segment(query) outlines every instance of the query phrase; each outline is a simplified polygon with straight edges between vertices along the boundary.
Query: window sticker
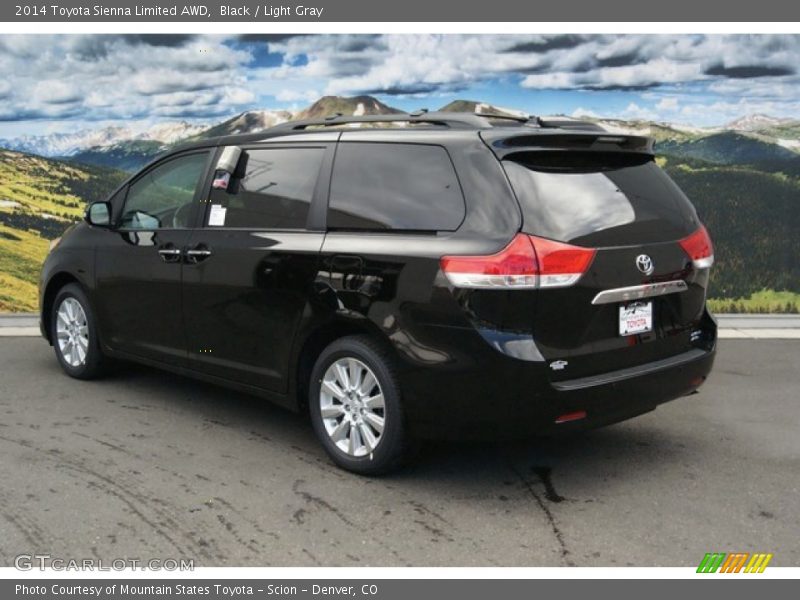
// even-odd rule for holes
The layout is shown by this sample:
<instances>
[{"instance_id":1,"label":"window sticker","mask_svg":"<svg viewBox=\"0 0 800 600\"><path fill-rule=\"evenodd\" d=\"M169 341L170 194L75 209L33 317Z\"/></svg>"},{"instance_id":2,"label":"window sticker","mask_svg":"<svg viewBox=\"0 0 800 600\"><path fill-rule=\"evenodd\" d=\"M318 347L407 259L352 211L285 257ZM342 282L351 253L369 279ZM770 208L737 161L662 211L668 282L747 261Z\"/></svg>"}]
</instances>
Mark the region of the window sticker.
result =
<instances>
[{"instance_id":1,"label":"window sticker","mask_svg":"<svg viewBox=\"0 0 800 600\"><path fill-rule=\"evenodd\" d=\"M208 226L225 226L226 213L227 209L219 204L212 204L208 222Z\"/></svg>"}]
</instances>

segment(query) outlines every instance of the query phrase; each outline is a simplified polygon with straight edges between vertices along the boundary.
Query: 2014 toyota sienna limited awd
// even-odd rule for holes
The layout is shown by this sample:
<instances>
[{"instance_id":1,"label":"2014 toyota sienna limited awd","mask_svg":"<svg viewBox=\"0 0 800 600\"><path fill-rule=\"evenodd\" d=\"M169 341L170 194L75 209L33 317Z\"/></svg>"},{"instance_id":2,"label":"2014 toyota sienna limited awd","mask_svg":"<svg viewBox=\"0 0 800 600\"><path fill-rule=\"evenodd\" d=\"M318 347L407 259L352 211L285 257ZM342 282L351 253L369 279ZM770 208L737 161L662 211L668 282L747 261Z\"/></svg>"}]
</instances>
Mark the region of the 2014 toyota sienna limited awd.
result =
<instances>
[{"instance_id":1,"label":"2014 toyota sienna limited awd","mask_svg":"<svg viewBox=\"0 0 800 600\"><path fill-rule=\"evenodd\" d=\"M651 410L659 404L694 392L707 378L715 356L716 323L704 304L713 256L712 244L691 203L655 162L651 138L612 134L586 123L489 117L473 114L420 112L391 116L340 117L287 123L263 132L198 141L161 157L125 182L108 200L88 206L85 221L70 227L50 253L41 272L41 328L67 375L87 380L100 374L110 358L138 361L264 396L282 405L307 412L322 445L336 464L357 473L376 474L398 466L411 439L493 438L574 431L620 421Z\"/></svg>"}]
</instances>

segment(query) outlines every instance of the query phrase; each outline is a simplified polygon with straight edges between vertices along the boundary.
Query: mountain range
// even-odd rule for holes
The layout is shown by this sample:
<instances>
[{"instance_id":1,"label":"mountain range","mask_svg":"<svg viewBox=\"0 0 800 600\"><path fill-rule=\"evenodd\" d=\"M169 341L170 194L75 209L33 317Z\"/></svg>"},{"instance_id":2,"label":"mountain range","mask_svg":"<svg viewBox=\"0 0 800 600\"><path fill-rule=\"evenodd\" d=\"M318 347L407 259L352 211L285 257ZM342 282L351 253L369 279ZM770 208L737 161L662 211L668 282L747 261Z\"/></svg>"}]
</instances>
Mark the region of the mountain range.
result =
<instances>
[{"instance_id":1,"label":"mountain range","mask_svg":"<svg viewBox=\"0 0 800 600\"><path fill-rule=\"evenodd\" d=\"M385 104L372 96L363 95L352 97L325 96L302 110L267 109L246 111L216 123L201 123L182 121L159 122L146 128L136 128L125 125L88 129L69 134L59 133L37 136L23 136L11 139L0 139L0 147L19 152L93 166L109 167L126 171L135 171L158 155L181 143L199 139L243 133L256 133L287 121L305 119L319 119L332 114L353 115L399 114L403 111ZM800 176L800 120L751 113L719 127L696 127L673 123L642 120L627 120L587 117L581 119L599 125L611 133L647 135L655 138L657 155L688 161L699 161L713 165L748 166L764 172ZM473 100L456 100L440 108L443 112L479 112L485 114L510 114L517 116L524 113ZM570 118L563 115L556 115L559 119Z\"/></svg>"},{"instance_id":2,"label":"mountain range","mask_svg":"<svg viewBox=\"0 0 800 600\"><path fill-rule=\"evenodd\" d=\"M398 114L402 112L370 96L342 97L324 96L303 110L254 110L243 112L218 123L161 122L140 131L124 126L113 126L67 134L57 133L0 140L0 147L52 158L61 158L86 164L117 168L130 171L136 170L159 154L182 142L203 138L242 133L256 133L290 120L321 118L332 114L361 115ZM800 174L800 120L755 114L744 116L722 126L704 128L664 122L591 118L583 119L599 124L610 132L653 136L657 142L657 152L721 164L751 164L772 172L785 171ZM494 113L513 112L476 101L456 100L442 107L441 111Z\"/></svg>"},{"instance_id":3,"label":"mountain range","mask_svg":"<svg viewBox=\"0 0 800 600\"><path fill-rule=\"evenodd\" d=\"M70 157L92 148L102 148L122 143L143 142L154 142L163 145L168 145L201 133L209 128L211 124L201 123L191 123L183 121L157 123L143 130L137 130L127 126L107 126L96 129L85 129L72 133L56 133L34 136L25 136L9 139L0 139L0 147L47 157Z\"/></svg>"}]
</instances>

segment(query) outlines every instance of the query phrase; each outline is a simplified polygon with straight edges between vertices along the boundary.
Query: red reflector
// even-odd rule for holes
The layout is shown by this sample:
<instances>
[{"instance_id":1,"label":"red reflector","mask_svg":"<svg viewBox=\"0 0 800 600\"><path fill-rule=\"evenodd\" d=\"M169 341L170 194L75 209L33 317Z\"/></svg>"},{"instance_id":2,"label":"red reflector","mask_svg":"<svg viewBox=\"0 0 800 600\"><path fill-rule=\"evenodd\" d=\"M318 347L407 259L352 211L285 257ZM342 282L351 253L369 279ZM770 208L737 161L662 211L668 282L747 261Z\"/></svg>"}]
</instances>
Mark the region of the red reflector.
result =
<instances>
[{"instance_id":1,"label":"red reflector","mask_svg":"<svg viewBox=\"0 0 800 600\"><path fill-rule=\"evenodd\" d=\"M692 261L695 268L699 269L712 267L714 261L713 244L705 226L701 225L694 233L679 241L680 245Z\"/></svg>"},{"instance_id":2,"label":"red reflector","mask_svg":"<svg viewBox=\"0 0 800 600\"><path fill-rule=\"evenodd\" d=\"M588 268L592 261L596 251L589 248L583 248L519 233L507 247L495 254L483 256L446 256L441 259L441 269L450 282L457 287L476 288L520 288L563 287L571 285L579 279Z\"/></svg>"},{"instance_id":3,"label":"red reflector","mask_svg":"<svg viewBox=\"0 0 800 600\"><path fill-rule=\"evenodd\" d=\"M586 410L581 410L563 414L557 418L556 417L555 423L558 424L579 420L586 418L587 414Z\"/></svg>"}]
</instances>

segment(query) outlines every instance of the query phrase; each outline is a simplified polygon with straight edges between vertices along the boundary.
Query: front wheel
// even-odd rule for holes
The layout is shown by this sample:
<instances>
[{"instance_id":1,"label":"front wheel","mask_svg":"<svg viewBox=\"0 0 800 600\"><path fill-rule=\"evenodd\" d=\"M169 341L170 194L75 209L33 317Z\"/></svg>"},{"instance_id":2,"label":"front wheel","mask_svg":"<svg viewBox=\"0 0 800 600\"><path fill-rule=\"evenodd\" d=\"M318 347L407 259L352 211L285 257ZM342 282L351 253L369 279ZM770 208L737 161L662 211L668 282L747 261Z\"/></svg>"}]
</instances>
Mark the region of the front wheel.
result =
<instances>
[{"instance_id":1,"label":"front wheel","mask_svg":"<svg viewBox=\"0 0 800 600\"><path fill-rule=\"evenodd\" d=\"M387 472L399 466L405 456L407 443L402 411L400 391L390 352L368 336L349 336L333 342L319 356L312 371L309 402L312 423L316 434L327 452L335 463L346 470L365 475L375 475Z\"/></svg>"},{"instance_id":2,"label":"front wheel","mask_svg":"<svg viewBox=\"0 0 800 600\"><path fill-rule=\"evenodd\" d=\"M51 326L51 337L57 358L62 368L69 376L80 379L91 379L102 375L105 369L105 361L100 348L95 319L86 295L78 284L68 284L59 290L54 301L50 322Z\"/></svg>"}]
</instances>

